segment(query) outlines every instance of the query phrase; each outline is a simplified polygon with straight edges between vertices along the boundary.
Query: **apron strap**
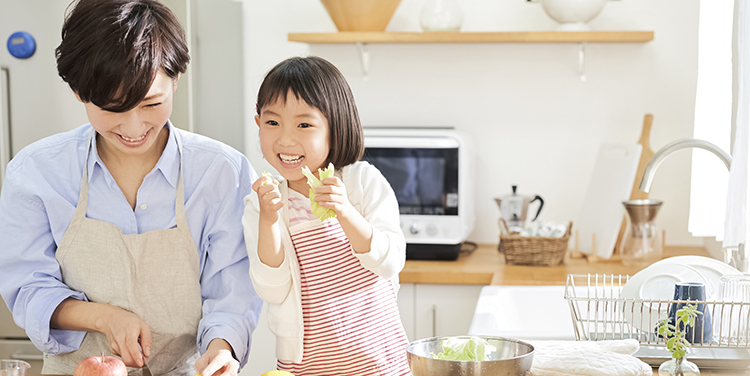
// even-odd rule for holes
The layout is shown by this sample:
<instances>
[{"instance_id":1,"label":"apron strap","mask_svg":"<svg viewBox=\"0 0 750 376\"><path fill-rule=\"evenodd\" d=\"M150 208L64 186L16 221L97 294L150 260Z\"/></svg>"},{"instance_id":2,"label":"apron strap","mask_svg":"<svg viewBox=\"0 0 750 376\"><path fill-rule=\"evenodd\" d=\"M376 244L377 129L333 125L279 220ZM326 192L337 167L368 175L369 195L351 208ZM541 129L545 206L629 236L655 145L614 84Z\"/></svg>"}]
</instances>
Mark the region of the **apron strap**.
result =
<instances>
[{"instance_id":1,"label":"apron strap","mask_svg":"<svg viewBox=\"0 0 750 376\"><path fill-rule=\"evenodd\" d=\"M187 231L188 227L185 211L185 207L183 173L183 166L184 164L182 143L180 135L176 131L170 122L168 122L169 130L173 132L176 140L180 157L179 170L179 176L176 194L175 205L175 218L177 227Z\"/></svg>"},{"instance_id":2,"label":"apron strap","mask_svg":"<svg viewBox=\"0 0 750 376\"><path fill-rule=\"evenodd\" d=\"M185 207L183 173L183 151L181 137L174 129L171 122L167 122L170 132L173 132L177 143L180 159L178 184L176 189L175 206L175 219L177 227L187 231L188 227L185 211ZM80 186L80 190L77 207L74 216L74 220L77 218L85 218L87 208L89 187L88 180L88 163L92 142L95 142L93 127L89 134L86 153Z\"/></svg>"},{"instance_id":3,"label":"apron strap","mask_svg":"<svg viewBox=\"0 0 750 376\"><path fill-rule=\"evenodd\" d=\"M74 220L77 218L84 218L87 211L88 191L89 191L88 178L88 161L91 148L92 141L94 133L94 129L92 128L89 134L88 139L86 152L84 161L84 165L81 179L79 197L74 216Z\"/></svg>"}]
</instances>

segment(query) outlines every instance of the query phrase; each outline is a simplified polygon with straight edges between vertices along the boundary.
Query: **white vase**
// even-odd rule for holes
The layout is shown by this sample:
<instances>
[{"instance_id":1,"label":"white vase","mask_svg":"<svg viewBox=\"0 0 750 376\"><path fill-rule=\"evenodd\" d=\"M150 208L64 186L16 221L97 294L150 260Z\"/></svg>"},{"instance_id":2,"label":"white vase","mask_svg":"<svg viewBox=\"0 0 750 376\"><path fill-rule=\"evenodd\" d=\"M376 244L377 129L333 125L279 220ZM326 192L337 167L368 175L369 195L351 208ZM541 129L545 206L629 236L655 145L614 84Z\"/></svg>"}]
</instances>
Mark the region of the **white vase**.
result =
<instances>
[{"instance_id":1,"label":"white vase","mask_svg":"<svg viewBox=\"0 0 750 376\"><path fill-rule=\"evenodd\" d=\"M678 359L672 359L661 364L658 371L660 376L699 376L700 372L698 366L695 364L682 358Z\"/></svg>"},{"instance_id":2,"label":"white vase","mask_svg":"<svg viewBox=\"0 0 750 376\"><path fill-rule=\"evenodd\" d=\"M427 32L456 32L460 30L463 19L463 13L459 5L457 0L427 0L422 9L420 16L420 24L423 30Z\"/></svg>"}]
</instances>

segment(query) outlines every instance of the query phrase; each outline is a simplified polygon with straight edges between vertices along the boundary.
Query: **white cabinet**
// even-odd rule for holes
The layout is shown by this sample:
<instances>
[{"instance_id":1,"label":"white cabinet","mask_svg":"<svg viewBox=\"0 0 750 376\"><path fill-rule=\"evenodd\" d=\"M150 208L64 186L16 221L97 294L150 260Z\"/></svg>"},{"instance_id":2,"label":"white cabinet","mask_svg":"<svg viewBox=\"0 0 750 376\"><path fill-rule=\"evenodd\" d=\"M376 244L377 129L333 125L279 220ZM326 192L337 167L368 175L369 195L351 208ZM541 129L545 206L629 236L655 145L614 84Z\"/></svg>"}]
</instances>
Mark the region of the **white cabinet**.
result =
<instances>
[{"instance_id":1,"label":"white cabinet","mask_svg":"<svg viewBox=\"0 0 750 376\"><path fill-rule=\"evenodd\" d=\"M411 283L407 283L405 284L400 284L400 288L398 292L397 301L398 306L402 322L408 339L412 342L415 338L415 292L415 284Z\"/></svg>"},{"instance_id":2,"label":"white cabinet","mask_svg":"<svg viewBox=\"0 0 750 376\"><path fill-rule=\"evenodd\" d=\"M398 302L407 336L412 341L419 339L437 336L462 335L467 335L470 328L475 308L483 285L414 284L402 284Z\"/></svg>"}]
</instances>

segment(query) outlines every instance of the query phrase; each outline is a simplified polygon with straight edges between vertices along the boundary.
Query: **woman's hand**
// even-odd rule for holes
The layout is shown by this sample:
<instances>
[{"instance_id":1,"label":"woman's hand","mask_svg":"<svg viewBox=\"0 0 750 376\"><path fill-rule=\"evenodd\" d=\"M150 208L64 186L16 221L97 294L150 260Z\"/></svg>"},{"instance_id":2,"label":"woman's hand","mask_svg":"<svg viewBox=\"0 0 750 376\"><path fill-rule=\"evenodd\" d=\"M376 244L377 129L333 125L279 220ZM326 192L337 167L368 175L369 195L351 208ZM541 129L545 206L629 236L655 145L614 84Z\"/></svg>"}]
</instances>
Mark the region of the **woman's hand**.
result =
<instances>
[{"instance_id":1,"label":"woman's hand","mask_svg":"<svg viewBox=\"0 0 750 376\"><path fill-rule=\"evenodd\" d=\"M206 352L195 362L195 372L204 376L237 376L239 369L239 362L232 356L232 348L225 340L217 338L211 341Z\"/></svg>"},{"instance_id":2,"label":"woman's hand","mask_svg":"<svg viewBox=\"0 0 750 376\"><path fill-rule=\"evenodd\" d=\"M68 298L58 305L50 320L50 327L53 329L101 332L106 335L112 353L121 357L126 366L133 367L144 367L146 359L150 356L151 348L151 338L150 327L138 315L115 306L106 304L89 302Z\"/></svg>"},{"instance_id":3,"label":"woman's hand","mask_svg":"<svg viewBox=\"0 0 750 376\"><path fill-rule=\"evenodd\" d=\"M257 192L260 206L260 222L265 222L268 224L274 224L280 219L279 211L283 206L281 199L281 194L278 188L278 181L268 176L263 175L252 184L252 189Z\"/></svg>"},{"instance_id":4,"label":"woman's hand","mask_svg":"<svg viewBox=\"0 0 750 376\"><path fill-rule=\"evenodd\" d=\"M100 317L97 321L96 325L99 331L106 335L112 353L121 357L126 366L131 367L143 367L147 358L150 356L151 346L151 338L150 327L140 317L133 313L114 306L108 306L109 307Z\"/></svg>"},{"instance_id":5,"label":"woman's hand","mask_svg":"<svg viewBox=\"0 0 750 376\"><path fill-rule=\"evenodd\" d=\"M353 213L357 213L352 206L348 199L345 186L339 177L334 176L332 177L326 178L321 181L322 185L314 189L316 195L314 199L321 207L334 210L339 220L344 219L348 219Z\"/></svg>"}]
</instances>

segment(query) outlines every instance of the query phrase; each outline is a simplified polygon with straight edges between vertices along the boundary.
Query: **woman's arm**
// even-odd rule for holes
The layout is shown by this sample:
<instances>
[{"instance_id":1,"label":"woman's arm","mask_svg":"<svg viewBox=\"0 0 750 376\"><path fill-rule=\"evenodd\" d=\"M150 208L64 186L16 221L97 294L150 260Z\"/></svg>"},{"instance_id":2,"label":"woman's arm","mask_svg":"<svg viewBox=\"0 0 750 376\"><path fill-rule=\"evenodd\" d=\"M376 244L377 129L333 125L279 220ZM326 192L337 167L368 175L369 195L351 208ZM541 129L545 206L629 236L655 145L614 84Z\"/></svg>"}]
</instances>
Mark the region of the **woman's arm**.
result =
<instances>
[{"instance_id":1,"label":"woman's arm","mask_svg":"<svg viewBox=\"0 0 750 376\"><path fill-rule=\"evenodd\" d=\"M86 332L67 330L50 331L50 321L53 313L60 303L66 299L87 300L82 292L74 291L62 282L63 278L55 254L57 248L44 202L38 195L30 195L31 189L25 185L37 182L34 176L35 171L29 172L22 167L9 165L0 196L0 276L0 293L13 314L14 321L23 328L36 347L45 353L53 355L78 350Z\"/></svg>"},{"instance_id":2,"label":"woman's arm","mask_svg":"<svg viewBox=\"0 0 750 376\"><path fill-rule=\"evenodd\" d=\"M148 327L138 316L113 306L87 302L83 292L74 291L64 284L56 254L57 248L48 216L59 212L45 206L45 202L39 196L31 193L48 187L34 177L39 171L20 165L16 165L9 169L0 198L0 262L3 278L0 278L0 289L18 324L24 328L36 347L48 354L57 354L78 350L86 331L99 331L106 335L114 353L121 356L126 365L139 368L145 364L138 341L150 349L150 333ZM50 190L49 197L60 198Z\"/></svg>"},{"instance_id":3,"label":"woman's arm","mask_svg":"<svg viewBox=\"0 0 750 376\"><path fill-rule=\"evenodd\" d=\"M218 369L224 366L230 367L224 375L238 370L230 360L218 354L223 353L215 346L223 342L228 345L237 362L236 366L244 365L247 360L252 338L252 333L256 328L262 306L262 300L254 290L248 274L249 263L245 247L241 221L243 210L243 197L251 192L251 183L256 174L243 156L237 156L234 164L220 157L208 168L206 174L200 181L207 186L199 186L195 192L201 192L201 196L193 196L188 200L206 200L211 213L207 215L202 230L202 238L199 248L201 259L201 293L203 300L203 316L198 329L197 344L202 357L196 364ZM203 369L196 369L198 373L205 374ZM220 367L215 367L217 362L222 363Z\"/></svg>"},{"instance_id":4,"label":"woman's arm","mask_svg":"<svg viewBox=\"0 0 750 376\"><path fill-rule=\"evenodd\" d=\"M52 329L72 330L89 332L96 331L105 334L113 353L121 357L126 366L135 367L144 367L146 359L150 356L151 346L151 339L150 328L140 317L133 313L111 305L89 302L68 298L58 305L51 318L50 325Z\"/></svg>"}]
</instances>

